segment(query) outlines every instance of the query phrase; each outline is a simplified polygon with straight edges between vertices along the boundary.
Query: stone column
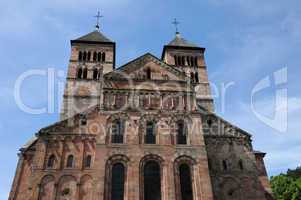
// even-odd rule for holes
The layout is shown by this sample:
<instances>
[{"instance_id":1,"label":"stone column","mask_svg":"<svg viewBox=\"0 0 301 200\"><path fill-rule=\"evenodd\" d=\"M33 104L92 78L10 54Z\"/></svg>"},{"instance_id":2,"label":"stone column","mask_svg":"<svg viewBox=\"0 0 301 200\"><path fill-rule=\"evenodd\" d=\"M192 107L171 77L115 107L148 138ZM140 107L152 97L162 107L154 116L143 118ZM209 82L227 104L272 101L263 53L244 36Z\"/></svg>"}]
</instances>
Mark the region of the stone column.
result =
<instances>
[{"instance_id":1,"label":"stone column","mask_svg":"<svg viewBox=\"0 0 301 200\"><path fill-rule=\"evenodd\" d=\"M128 195L127 200L141 199L140 198L140 187L139 189L140 181L140 174L139 165L139 161L133 161L129 163L128 164L128 174L127 178L128 182Z\"/></svg>"}]
</instances>

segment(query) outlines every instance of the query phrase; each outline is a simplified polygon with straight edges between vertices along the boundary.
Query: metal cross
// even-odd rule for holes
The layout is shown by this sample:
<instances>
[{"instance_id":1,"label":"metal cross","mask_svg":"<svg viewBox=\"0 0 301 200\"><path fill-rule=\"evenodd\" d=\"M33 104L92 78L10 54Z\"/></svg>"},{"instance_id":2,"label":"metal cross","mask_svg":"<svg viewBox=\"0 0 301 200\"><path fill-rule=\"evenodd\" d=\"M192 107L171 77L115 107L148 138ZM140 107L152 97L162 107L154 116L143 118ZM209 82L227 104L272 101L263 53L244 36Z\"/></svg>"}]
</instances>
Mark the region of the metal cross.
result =
<instances>
[{"instance_id":1,"label":"metal cross","mask_svg":"<svg viewBox=\"0 0 301 200\"><path fill-rule=\"evenodd\" d=\"M173 22L171 23L174 24L176 29L176 33L178 33L178 24L179 26L180 22L178 22L176 18L175 18Z\"/></svg>"},{"instance_id":2,"label":"metal cross","mask_svg":"<svg viewBox=\"0 0 301 200\"><path fill-rule=\"evenodd\" d=\"M95 28L99 30L100 26L99 25L100 18L104 17L101 15L100 14L99 10L96 16L93 17L97 18L96 25L95 27L97 27Z\"/></svg>"}]
</instances>

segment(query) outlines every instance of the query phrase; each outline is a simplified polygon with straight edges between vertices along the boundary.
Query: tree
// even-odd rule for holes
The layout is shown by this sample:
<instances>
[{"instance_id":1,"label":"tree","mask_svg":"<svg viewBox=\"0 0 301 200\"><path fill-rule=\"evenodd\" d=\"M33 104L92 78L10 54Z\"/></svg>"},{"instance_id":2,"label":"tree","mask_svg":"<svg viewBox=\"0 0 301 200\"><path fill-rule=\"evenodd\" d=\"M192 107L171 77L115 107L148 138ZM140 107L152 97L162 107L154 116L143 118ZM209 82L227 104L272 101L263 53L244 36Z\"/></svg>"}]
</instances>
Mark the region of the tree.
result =
<instances>
[{"instance_id":1,"label":"tree","mask_svg":"<svg viewBox=\"0 0 301 200\"><path fill-rule=\"evenodd\" d=\"M299 167L295 170L288 170L287 174L281 174L277 176L271 177L271 184L274 195L276 199L277 200L301 200L301 168Z\"/></svg>"}]
</instances>

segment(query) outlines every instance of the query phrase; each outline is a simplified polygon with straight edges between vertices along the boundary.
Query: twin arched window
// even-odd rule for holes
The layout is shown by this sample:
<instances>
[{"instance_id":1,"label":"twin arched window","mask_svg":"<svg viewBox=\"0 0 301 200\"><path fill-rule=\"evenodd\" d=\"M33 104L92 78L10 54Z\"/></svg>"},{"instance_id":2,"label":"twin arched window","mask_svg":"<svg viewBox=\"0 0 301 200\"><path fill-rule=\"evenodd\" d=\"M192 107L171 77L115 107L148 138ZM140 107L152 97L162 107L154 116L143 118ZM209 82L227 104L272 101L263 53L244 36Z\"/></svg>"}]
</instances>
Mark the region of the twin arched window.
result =
<instances>
[{"instance_id":1,"label":"twin arched window","mask_svg":"<svg viewBox=\"0 0 301 200\"><path fill-rule=\"evenodd\" d=\"M55 158L56 160L55 154L54 156L53 154L49 156L47 163L47 168L53 168L55 164ZM74 157L73 155L69 155L67 158L66 167L69 168L73 168L74 166ZM92 163L92 157L91 155L87 155L85 158L84 163L84 167L86 168L90 168Z\"/></svg>"},{"instance_id":2,"label":"twin arched window","mask_svg":"<svg viewBox=\"0 0 301 200\"><path fill-rule=\"evenodd\" d=\"M86 68L79 67L77 71L77 78L80 79L87 79L88 77L88 69ZM93 71L93 80L98 80L100 77L100 70L99 70L96 68L94 68Z\"/></svg>"},{"instance_id":3,"label":"twin arched window","mask_svg":"<svg viewBox=\"0 0 301 200\"><path fill-rule=\"evenodd\" d=\"M78 68L77 74L77 78L82 79L87 79L88 72L87 68L84 68L84 69L80 67L81 68Z\"/></svg>"},{"instance_id":4,"label":"twin arched window","mask_svg":"<svg viewBox=\"0 0 301 200\"><path fill-rule=\"evenodd\" d=\"M78 61L91 61L91 57L92 55L92 59L95 63L95 61L101 62L105 62L106 60L106 53L104 52L93 52L93 57L92 54L90 51L86 52L88 51L81 52L83 51L79 51L78 56Z\"/></svg>"},{"instance_id":5,"label":"twin arched window","mask_svg":"<svg viewBox=\"0 0 301 200\"><path fill-rule=\"evenodd\" d=\"M193 73L195 72L191 72L190 74L190 78L192 83L199 83L199 77L198 72Z\"/></svg>"},{"instance_id":6,"label":"twin arched window","mask_svg":"<svg viewBox=\"0 0 301 200\"><path fill-rule=\"evenodd\" d=\"M228 171L229 169L229 161L227 160L223 160L222 162L222 166L224 171ZM240 170L244 170L244 165L242 160L241 158L238 162L238 166Z\"/></svg>"}]
</instances>

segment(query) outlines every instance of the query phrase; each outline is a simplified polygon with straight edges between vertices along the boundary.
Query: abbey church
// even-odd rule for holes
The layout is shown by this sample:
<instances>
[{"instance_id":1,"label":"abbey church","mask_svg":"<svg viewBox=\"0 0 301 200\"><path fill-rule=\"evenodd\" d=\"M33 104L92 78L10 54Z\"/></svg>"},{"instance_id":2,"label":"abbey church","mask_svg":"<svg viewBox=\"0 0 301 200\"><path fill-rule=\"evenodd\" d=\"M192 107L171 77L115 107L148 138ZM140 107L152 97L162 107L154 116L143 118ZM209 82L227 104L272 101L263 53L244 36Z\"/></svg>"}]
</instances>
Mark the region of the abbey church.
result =
<instances>
[{"instance_id":1,"label":"abbey church","mask_svg":"<svg viewBox=\"0 0 301 200\"><path fill-rule=\"evenodd\" d=\"M273 199L263 159L266 154L253 149L251 135L243 130L221 118L215 112L209 84L205 56L205 48L192 43L183 38L178 31L170 42L163 46L161 59L148 53L116 68L116 43L97 30L71 41L71 51L61 112L60 120L56 123L39 130L31 140L20 149L19 160L10 194L9 200L268 200Z\"/></svg>"}]
</instances>

